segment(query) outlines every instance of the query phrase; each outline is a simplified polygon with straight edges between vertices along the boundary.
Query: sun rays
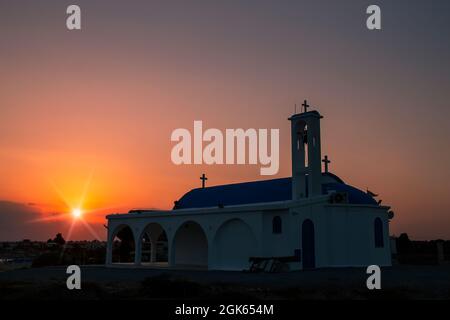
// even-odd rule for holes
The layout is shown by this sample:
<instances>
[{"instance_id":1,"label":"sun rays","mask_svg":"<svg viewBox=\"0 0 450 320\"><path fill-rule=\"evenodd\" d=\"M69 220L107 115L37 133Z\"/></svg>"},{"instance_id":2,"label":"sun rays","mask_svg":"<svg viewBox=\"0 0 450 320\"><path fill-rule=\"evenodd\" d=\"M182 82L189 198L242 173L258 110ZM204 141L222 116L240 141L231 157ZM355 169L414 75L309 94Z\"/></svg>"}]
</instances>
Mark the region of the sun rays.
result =
<instances>
[{"instance_id":1,"label":"sun rays","mask_svg":"<svg viewBox=\"0 0 450 320\"><path fill-rule=\"evenodd\" d=\"M71 221L66 235L66 240L71 240L73 232L77 223L80 223L96 240L100 240L99 236L88 222L88 217L100 209L90 210L85 208L87 195L88 196L92 180L93 180L94 170L91 170L88 176L84 182L79 197L73 199L63 192L54 181L47 179L54 192L62 203L64 208L62 212L53 214L49 216L39 218L31 221L32 222L66 221Z\"/></svg>"}]
</instances>

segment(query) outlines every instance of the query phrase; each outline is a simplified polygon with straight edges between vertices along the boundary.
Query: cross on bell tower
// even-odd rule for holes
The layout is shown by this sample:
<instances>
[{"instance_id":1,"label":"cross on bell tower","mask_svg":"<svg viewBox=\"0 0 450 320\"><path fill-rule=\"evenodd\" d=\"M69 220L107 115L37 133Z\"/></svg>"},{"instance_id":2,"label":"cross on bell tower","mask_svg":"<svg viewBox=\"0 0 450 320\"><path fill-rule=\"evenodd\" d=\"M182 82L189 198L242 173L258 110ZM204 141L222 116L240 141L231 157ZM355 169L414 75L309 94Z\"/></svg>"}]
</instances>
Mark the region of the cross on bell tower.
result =
<instances>
[{"instance_id":1,"label":"cross on bell tower","mask_svg":"<svg viewBox=\"0 0 450 320\"><path fill-rule=\"evenodd\" d=\"M325 155L323 160L322 161L325 165L325 171L323 172L328 173L328 165L331 161L329 160L327 155Z\"/></svg>"},{"instance_id":2,"label":"cross on bell tower","mask_svg":"<svg viewBox=\"0 0 450 320\"><path fill-rule=\"evenodd\" d=\"M208 181L208 179L204 173L203 173L201 177L200 176L200 180L202 180L202 188L205 188L205 183L207 179Z\"/></svg>"},{"instance_id":3,"label":"cross on bell tower","mask_svg":"<svg viewBox=\"0 0 450 320\"><path fill-rule=\"evenodd\" d=\"M303 104L302 105L304 108L304 113L308 112L307 111L307 108L311 107L310 106L309 104L308 106L307 100L304 100Z\"/></svg>"}]
</instances>

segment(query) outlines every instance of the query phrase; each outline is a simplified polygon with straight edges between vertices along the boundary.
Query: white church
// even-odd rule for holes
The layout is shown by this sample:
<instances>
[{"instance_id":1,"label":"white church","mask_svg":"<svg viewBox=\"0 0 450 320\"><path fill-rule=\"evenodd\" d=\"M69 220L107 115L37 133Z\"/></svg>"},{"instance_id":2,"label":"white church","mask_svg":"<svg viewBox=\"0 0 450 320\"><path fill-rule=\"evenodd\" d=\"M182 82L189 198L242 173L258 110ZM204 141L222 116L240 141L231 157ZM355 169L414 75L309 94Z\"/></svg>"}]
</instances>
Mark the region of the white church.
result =
<instances>
[{"instance_id":1,"label":"white church","mask_svg":"<svg viewBox=\"0 0 450 320\"><path fill-rule=\"evenodd\" d=\"M367 266L374 264L381 266L391 266L391 256L389 232L389 220L394 216L390 208L376 201L372 192L356 189L328 170L329 159L321 157L320 121L323 117L316 111L307 111L305 100L303 113L291 115L292 177L199 188L189 191L178 200L172 210L132 210L128 213L107 215L108 229L106 266L122 265L215 270L283 271L329 267Z\"/></svg>"}]
</instances>

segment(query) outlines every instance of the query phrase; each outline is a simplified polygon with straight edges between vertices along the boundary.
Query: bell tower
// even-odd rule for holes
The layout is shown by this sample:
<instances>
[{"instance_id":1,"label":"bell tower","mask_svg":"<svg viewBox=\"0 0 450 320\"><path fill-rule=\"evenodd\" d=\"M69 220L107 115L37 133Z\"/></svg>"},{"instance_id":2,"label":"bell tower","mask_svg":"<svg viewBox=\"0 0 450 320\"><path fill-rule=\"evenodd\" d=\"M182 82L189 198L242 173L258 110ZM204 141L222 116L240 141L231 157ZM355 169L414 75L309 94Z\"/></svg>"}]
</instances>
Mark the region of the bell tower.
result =
<instances>
[{"instance_id":1,"label":"bell tower","mask_svg":"<svg viewBox=\"0 0 450 320\"><path fill-rule=\"evenodd\" d=\"M303 109L301 113L297 113L288 118L291 122L291 135L292 157L292 199L297 200L302 198L318 196L322 194L321 179L321 151L320 128L320 119L323 117L316 111L308 111L309 106L306 99L302 105Z\"/></svg>"}]
</instances>

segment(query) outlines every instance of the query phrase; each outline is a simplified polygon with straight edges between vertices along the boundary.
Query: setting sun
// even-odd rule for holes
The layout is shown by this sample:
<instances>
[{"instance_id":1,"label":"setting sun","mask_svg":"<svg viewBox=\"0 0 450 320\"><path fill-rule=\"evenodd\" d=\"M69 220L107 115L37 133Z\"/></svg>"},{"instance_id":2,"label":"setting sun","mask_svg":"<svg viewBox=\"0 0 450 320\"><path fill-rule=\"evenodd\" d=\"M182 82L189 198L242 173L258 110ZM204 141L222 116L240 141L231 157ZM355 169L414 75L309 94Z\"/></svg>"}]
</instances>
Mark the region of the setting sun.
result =
<instances>
[{"instance_id":1,"label":"setting sun","mask_svg":"<svg viewBox=\"0 0 450 320\"><path fill-rule=\"evenodd\" d=\"M77 208L72 210L72 214L74 218L78 218L81 217L82 213L81 209Z\"/></svg>"}]
</instances>

